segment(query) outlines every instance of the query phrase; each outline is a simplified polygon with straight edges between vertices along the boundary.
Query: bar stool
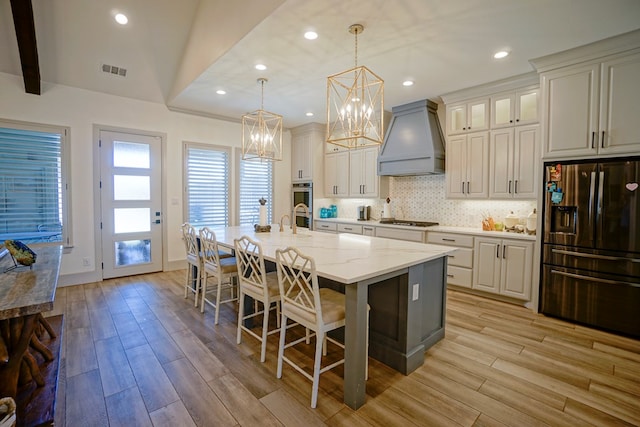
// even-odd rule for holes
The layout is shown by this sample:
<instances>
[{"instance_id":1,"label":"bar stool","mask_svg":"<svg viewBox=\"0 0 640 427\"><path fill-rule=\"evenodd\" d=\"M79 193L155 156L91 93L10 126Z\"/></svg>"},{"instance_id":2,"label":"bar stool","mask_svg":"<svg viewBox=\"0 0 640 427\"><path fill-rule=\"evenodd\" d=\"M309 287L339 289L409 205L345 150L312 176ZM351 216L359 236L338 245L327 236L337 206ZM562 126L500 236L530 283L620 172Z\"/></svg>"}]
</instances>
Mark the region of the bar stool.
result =
<instances>
[{"instance_id":1,"label":"bar stool","mask_svg":"<svg viewBox=\"0 0 640 427\"><path fill-rule=\"evenodd\" d=\"M194 293L195 297L194 306L198 307L198 296L200 291L201 281L202 262L198 248L197 235L194 227L188 223L184 223L181 227L186 251L187 268L184 294L184 298L187 298L189 292Z\"/></svg>"},{"instance_id":2,"label":"bar stool","mask_svg":"<svg viewBox=\"0 0 640 427\"><path fill-rule=\"evenodd\" d=\"M218 248L215 233L206 226L199 231L203 271L202 274L202 283L201 312L204 312L205 303L209 304L215 308L215 319L214 324L218 325L220 304L236 301L238 299L234 279L237 278L237 267L235 257L221 257ZM210 275L216 279L216 286L208 290L208 282ZM215 293L215 300L208 299L207 292ZM222 299L222 291L229 291L229 297Z\"/></svg>"},{"instance_id":3,"label":"bar stool","mask_svg":"<svg viewBox=\"0 0 640 427\"><path fill-rule=\"evenodd\" d=\"M237 344L241 343L243 330L261 342L261 362L266 361L266 347L268 335L279 332L280 322L280 296L277 273L273 271L267 274L261 245L247 236L234 240L235 252L235 257L237 265L239 288L239 305L237 335ZM259 315L263 315L262 330L261 335L256 334L253 330L245 326L245 321ZM262 310L256 310L252 313L245 314L244 309L245 295L262 304ZM276 322L277 328L270 331L268 329L270 309L276 309Z\"/></svg>"},{"instance_id":4,"label":"bar stool","mask_svg":"<svg viewBox=\"0 0 640 427\"><path fill-rule=\"evenodd\" d=\"M327 336L327 333L345 325L345 296L339 292L326 288L319 288L315 263L314 259L301 253L297 248L290 247L276 250L276 264L281 297L281 307L282 319L280 327L280 335L277 370L277 378L281 378L284 361L312 382L311 408L316 408L320 374L344 363L344 358L325 367L321 367L322 354L326 354L326 339L344 349L343 344ZM308 340L308 335L286 344L287 321L290 319L314 332L316 339L313 374L309 374L299 365L284 355L284 350L295 345ZM369 332L367 319L367 337Z\"/></svg>"}]
</instances>

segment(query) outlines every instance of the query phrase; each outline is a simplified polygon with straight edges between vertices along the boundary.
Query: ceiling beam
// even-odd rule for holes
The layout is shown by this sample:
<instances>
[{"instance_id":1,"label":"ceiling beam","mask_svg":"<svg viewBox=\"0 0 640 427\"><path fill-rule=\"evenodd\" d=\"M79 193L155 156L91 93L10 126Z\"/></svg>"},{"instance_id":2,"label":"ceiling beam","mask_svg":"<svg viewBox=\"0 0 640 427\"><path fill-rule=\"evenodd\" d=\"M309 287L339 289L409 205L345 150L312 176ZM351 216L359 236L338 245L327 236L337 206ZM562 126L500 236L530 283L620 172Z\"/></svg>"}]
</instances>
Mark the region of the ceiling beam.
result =
<instances>
[{"instance_id":1,"label":"ceiling beam","mask_svg":"<svg viewBox=\"0 0 640 427\"><path fill-rule=\"evenodd\" d=\"M41 95L41 89L40 74L33 11L32 0L10 0L15 30L17 39L25 89L26 93Z\"/></svg>"}]
</instances>

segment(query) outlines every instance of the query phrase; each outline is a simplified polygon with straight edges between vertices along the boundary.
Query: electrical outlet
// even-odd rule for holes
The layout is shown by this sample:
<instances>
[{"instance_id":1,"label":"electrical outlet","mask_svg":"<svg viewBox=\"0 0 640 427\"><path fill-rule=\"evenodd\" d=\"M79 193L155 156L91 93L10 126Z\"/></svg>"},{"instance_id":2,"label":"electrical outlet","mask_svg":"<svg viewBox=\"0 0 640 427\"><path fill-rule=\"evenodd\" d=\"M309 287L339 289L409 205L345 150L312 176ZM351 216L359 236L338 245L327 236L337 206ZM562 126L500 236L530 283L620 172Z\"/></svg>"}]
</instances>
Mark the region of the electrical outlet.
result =
<instances>
[{"instance_id":1,"label":"electrical outlet","mask_svg":"<svg viewBox=\"0 0 640 427\"><path fill-rule=\"evenodd\" d=\"M84 257L82 260L83 266L87 267L90 266L90 259L88 257Z\"/></svg>"},{"instance_id":2,"label":"electrical outlet","mask_svg":"<svg viewBox=\"0 0 640 427\"><path fill-rule=\"evenodd\" d=\"M414 301L418 300L419 296L419 284L417 283L415 284L413 284L413 290L412 301Z\"/></svg>"}]
</instances>

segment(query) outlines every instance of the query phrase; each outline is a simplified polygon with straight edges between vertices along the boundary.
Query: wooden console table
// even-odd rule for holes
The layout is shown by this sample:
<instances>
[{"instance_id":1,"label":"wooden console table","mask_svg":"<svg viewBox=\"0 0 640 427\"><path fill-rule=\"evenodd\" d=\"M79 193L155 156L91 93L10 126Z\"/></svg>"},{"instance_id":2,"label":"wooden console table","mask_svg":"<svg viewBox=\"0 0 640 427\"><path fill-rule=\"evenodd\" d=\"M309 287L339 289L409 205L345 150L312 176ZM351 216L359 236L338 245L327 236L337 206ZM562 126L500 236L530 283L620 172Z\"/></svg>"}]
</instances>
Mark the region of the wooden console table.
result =
<instances>
[{"instance_id":1,"label":"wooden console table","mask_svg":"<svg viewBox=\"0 0 640 427\"><path fill-rule=\"evenodd\" d=\"M34 424L53 423L53 408L55 397L59 347L59 339L56 339L61 322L55 322L55 327L42 317L41 313L52 310L58 278L62 253L62 246L44 246L32 248L37 255L37 260L32 269L22 266L14 270L0 274L0 397L13 397L18 405L18 414L17 425L29 425L33 423L20 419L21 405L26 405L40 393L24 392L25 389L47 388L50 395L44 404L51 406L45 408L39 401L37 409L31 406L28 412L43 412L43 418L33 420ZM11 258L7 256L0 260L0 272L12 264ZM54 365L55 374L51 375L50 365Z\"/></svg>"}]
</instances>

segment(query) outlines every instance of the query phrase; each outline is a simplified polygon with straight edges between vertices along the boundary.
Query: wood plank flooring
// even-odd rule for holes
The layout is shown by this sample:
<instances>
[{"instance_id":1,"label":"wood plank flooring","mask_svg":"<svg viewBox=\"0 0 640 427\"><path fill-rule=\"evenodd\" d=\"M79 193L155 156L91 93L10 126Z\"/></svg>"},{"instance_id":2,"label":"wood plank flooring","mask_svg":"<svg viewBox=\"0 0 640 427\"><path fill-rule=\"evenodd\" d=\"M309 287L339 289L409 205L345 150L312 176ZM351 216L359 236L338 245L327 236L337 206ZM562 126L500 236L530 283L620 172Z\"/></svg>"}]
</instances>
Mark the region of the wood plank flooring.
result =
<instances>
[{"instance_id":1,"label":"wood plank flooring","mask_svg":"<svg viewBox=\"0 0 640 427\"><path fill-rule=\"evenodd\" d=\"M532 313L528 309L448 290L446 337L426 353L424 365L407 377L374 360L370 360L366 404L356 412L342 404L342 367L322 375L317 410L310 409L311 383L286 365L282 379L275 378L278 334L269 336L266 363L259 363L260 343L244 333L242 345L236 345L236 305L229 304L221 309L219 325L214 326L213 309L208 306L204 316L193 305L193 297L183 298L184 270L123 278L58 289L54 309L46 315L65 314L56 418L57 426L258 426L590 426L640 426L640 342ZM314 346L303 344L289 355L311 366ZM329 358L340 356L339 351L330 347Z\"/></svg>"}]
</instances>

